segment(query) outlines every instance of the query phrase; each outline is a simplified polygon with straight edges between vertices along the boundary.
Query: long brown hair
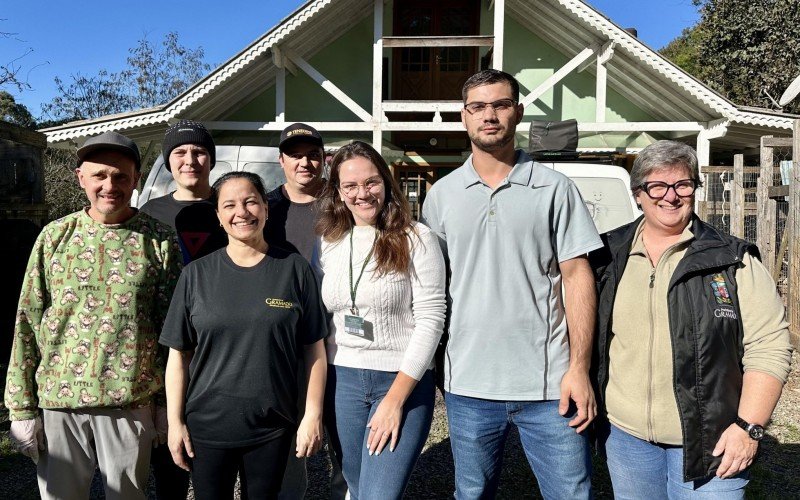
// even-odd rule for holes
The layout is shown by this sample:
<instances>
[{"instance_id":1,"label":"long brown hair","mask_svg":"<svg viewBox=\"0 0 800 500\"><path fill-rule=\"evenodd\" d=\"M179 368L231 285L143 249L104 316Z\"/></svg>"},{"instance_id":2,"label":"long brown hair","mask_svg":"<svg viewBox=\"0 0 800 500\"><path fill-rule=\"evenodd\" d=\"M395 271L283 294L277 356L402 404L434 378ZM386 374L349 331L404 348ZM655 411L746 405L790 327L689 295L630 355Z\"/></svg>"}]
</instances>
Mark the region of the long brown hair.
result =
<instances>
[{"instance_id":1,"label":"long brown hair","mask_svg":"<svg viewBox=\"0 0 800 500\"><path fill-rule=\"evenodd\" d=\"M338 150L332 159L329 177L317 202L318 214L315 230L326 242L336 242L342 240L352 229L355 223L352 214L340 197L339 189L341 164L356 157L361 157L371 162L378 170L385 187L385 202L378 215L375 225L378 231L374 248L374 255L378 277L390 272L407 273L411 260L409 240L409 232L414 230L409 205L399 186L393 177L386 162L378 152L368 144L360 141L355 141Z\"/></svg>"}]
</instances>

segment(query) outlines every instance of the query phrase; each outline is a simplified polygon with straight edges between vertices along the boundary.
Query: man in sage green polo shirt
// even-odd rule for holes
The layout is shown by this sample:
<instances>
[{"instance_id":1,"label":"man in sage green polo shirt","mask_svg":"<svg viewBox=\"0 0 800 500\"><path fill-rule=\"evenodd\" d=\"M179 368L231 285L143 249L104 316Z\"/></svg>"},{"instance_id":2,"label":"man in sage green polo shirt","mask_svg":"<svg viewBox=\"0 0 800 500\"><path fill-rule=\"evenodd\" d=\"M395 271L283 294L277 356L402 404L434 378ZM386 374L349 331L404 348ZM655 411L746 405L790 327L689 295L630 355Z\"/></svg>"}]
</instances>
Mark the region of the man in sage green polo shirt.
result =
<instances>
[{"instance_id":1,"label":"man in sage green polo shirt","mask_svg":"<svg viewBox=\"0 0 800 500\"><path fill-rule=\"evenodd\" d=\"M562 175L531 160L523 151L514 149L515 130L522 117L518 83L510 74L488 69L472 76L464 85L462 119L472 144L472 155L461 167L434 185L423 206L423 221L438 234L451 271L449 291L452 302L448 344L445 353L445 389L451 444L456 465L456 499L494 497L502 468L502 449L512 423L518 428L523 447L545 498L590 498L590 462L588 444L584 431L597 412L588 374L596 305L594 280L585 254L601 246L597 231L574 183Z\"/></svg>"}]
</instances>

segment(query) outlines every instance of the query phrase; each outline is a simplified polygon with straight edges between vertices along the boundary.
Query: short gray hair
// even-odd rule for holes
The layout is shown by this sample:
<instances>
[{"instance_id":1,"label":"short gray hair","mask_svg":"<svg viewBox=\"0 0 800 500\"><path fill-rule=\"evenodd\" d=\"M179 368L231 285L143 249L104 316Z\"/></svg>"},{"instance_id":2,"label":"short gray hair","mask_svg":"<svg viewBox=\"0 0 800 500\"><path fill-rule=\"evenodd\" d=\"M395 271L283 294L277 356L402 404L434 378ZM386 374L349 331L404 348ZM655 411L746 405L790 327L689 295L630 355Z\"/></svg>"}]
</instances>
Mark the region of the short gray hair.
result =
<instances>
[{"instance_id":1,"label":"short gray hair","mask_svg":"<svg viewBox=\"0 0 800 500\"><path fill-rule=\"evenodd\" d=\"M645 181L648 176L654 172L677 165L682 166L689 172L690 177L700 183L697 153L691 146L677 141L661 140L650 145L641 150L634 162L630 174L630 188L635 193Z\"/></svg>"}]
</instances>

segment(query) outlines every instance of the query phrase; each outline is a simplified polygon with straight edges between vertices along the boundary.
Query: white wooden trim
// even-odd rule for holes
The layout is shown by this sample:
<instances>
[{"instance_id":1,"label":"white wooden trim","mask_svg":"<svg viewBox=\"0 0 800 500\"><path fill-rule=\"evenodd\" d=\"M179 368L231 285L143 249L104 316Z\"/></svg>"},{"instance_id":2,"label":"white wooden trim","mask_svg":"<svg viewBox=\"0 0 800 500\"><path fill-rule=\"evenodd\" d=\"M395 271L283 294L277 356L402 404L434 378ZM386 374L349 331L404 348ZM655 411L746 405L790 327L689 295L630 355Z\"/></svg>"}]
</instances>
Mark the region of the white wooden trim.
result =
<instances>
[{"instance_id":1,"label":"white wooden trim","mask_svg":"<svg viewBox=\"0 0 800 500\"><path fill-rule=\"evenodd\" d=\"M274 122L212 121L207 121L203 123L207 129L212 130L247 131L281 131L286 127L286 123ZM372 123L364 122L320 122L308 121L303 123L305 123L320 131L348 131L357 132L372 131L374 128Z\"/></svg>"},{"instance_id":2,"label":"white wooden trim","mask_svg":"<svg viewBox=\"0 0 800 500\"><path fill-rule=\"evenodd\" d=\"M300 56L294 53L286 51L284 54L286 58L291 60L303 71L307 74L324 89L350 110L357 116L366 122L372 122L372 115L365 110L328 79L314 68Z\"/></svg>"},{"instance_id":3,"label":"white wooden trim","mask_svg":"<svg viewBox=\"0 0 800 500\"><path fill-rule=\"evenodd\" d=\"M697 132L703 130L703 124L699 122L593 122L578 122L578 128L579 132L668 132L672 131Z\"/></svg>"},{"instance_id":4,"label":"white wooden trim","mask_svg":"<svg viewBox=\"0 0 800 500\"><path fill-rule=\"evenodd\" d=\"M297 68L292 61L287 58L284 52L280 47L276 45L271 48L273 62L277 68L284 68L288 70L292 75L296 76L298 72Z\"/></svg>"},{"instance_id":5,"label":"white wooden trim","mask_svg":"<svg viewBox=\"0 0 800 500\"><path fill-rule=\"evenodd\" d=\"M443 122L398 122L384 121L374 124L370 122L305 122L320 131L350 131L357 132L377 130L381 132L396 131L464 131L461 121ZM614 122L610 123L578 122L579 132L624 132L628 133L654 131L663 132L675 131L688 132L700 132L704 130L702 123L696 122ZM203 122L209 130L282 131L286 124L278 122L215 121ZM516 126L517 133L527 133L531 122L522 122Z\"/></svg>"},{"instance_id":6,"label":"white wooden trim","mask_svg":"<svg viewBox=\"0 0 800 500\"><path fill-rule=\"evenodd\" d=\"M590 57L597 52L599 46L593 45L584 49L557 71L543 82L520 101L524 106L528 106L534 102L557 83L574 70Z\"/></svg>"},{"instance_id":7,"label":"white wooden trim","mask_svg":"<svg viewBox=\"0 0 800 500\"><path fill-rule=\"evenodd\" d=\"M495 0L493 5L494 11L494 26L493 30L494 38L494 46L492 54L492 68L499 70L503 70L504 44L504 28L505 6L505 0Z\"/></svg>"},{"instance_id":8,"label":"white wooden trim","mask_svg":"<svg viewBox=\"0 0 800 500\"><path fill-rule=\"evenodd\" d=\"M477 35L473 36L391 36L383 37L383 43L384 47L389 48L421 47L468 47L493 46L495 42L493 36L489 35Z\"/></svg>"},{"instance_id":9,"label":"white wooden trim","mask_svg":"<svg viewBox=\"0 0 800 500\"><path fill-rule=\"evenodd\" d=\"M463 107L462 101L383 101L382 108L384 112L459 112Z\"/></svg>"},{"instance_id":10,"label":"white wooden trim","mask_svg":"<svg viewBox=\"0 0 800 500\"><path fill-rule=\"evenodd\" d=\"M276 112L275 121L281 123L285 123L285 107L286 103L285 86L285 74L286 72L285 67L279 67L277 71L275 85L276 92L275 99L275 106Z\"/></svg>"},{"instance_id":11,"label":"white wooden trim","mask_svg":"<svg viewBox=\"0 0 800 500\"><path fill-rule=\"evenodd\" d=\"M372 104L372 123L375 124L383 120L382 101L383 49L383 16L384 10L383 0L374 0L373 25L373 61ZM372 146L380 153L382 145L382 134L379 127L374 127L373 132Z\"/></svg>"},{"instance_id":12,"label":"white wooden trim","mask_svg":"<svg viewBox=\"0 0 800 500\"><path fill-rule=\"evenodd\" d=\"M710 121L705 124L706 136L710 139L716 139L724 137L727 133L730 120L726 118L721 118L714 120Z\"/></svg>"},{"instance_id":13,"label":"white wooden trim","mask_svg":"<svg viewBox=\"0 0 800 500\"><path fill-rule=\"evenodd\" d=\"M607 68L598 55L596 66L596 105L595 122L606 122L607 82Z\"/></svg>"}]
</instances>

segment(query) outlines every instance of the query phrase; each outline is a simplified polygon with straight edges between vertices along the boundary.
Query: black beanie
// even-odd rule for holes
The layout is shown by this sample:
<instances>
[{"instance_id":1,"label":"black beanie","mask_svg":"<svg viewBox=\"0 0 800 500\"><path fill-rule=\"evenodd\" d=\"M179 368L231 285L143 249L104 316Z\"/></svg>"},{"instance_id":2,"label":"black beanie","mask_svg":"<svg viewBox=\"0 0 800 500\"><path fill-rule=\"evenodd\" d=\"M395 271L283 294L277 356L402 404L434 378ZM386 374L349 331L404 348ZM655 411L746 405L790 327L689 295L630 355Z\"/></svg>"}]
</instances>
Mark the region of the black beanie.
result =
<instances>
[{"instance_id":1,"label":"black beanie","mask_svg":"<svg viewBox=\"0 0 800 500\"><path fill-rule=\"evenodd\" d=\"M186 144L192 144L205 147L209 153L211 164L211 168L215 167L216 157L215 144L211 135L202 123L184 119L180 121L168 129L165 134L162 145L162 154L167 169L170 169L169 160L169 156L172 150L181 145Z\"/></svg>"}]
</instances>

